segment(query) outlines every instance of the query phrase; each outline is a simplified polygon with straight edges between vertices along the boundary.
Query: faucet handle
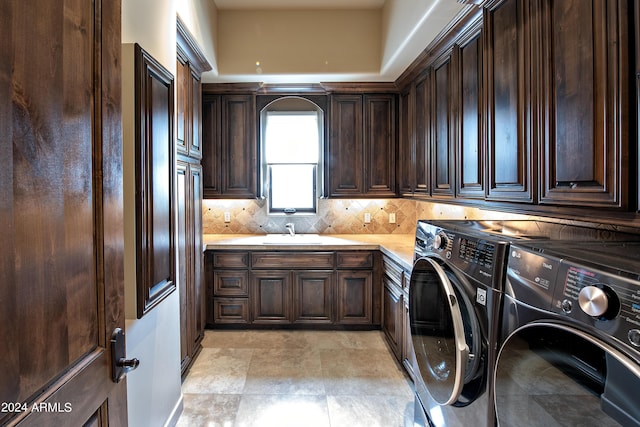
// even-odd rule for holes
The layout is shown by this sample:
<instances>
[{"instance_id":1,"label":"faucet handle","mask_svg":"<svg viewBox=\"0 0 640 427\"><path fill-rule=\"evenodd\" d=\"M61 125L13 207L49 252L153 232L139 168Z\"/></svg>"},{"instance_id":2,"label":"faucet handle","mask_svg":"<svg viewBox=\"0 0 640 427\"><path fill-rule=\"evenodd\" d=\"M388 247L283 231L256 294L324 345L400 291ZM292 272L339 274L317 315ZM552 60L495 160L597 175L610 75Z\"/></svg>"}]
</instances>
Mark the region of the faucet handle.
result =
<instances>
[{"instance_id":1,"label":"faucet handle","mask_svg":"<svg viewBox=\"0 0 640 427\"><path fill-rule=\"evenodd\" d=\"M293 236L295 233L295 228L294 223L286 223L285 226L289 231L289 233Z\"/></svg>"}]
</instances>

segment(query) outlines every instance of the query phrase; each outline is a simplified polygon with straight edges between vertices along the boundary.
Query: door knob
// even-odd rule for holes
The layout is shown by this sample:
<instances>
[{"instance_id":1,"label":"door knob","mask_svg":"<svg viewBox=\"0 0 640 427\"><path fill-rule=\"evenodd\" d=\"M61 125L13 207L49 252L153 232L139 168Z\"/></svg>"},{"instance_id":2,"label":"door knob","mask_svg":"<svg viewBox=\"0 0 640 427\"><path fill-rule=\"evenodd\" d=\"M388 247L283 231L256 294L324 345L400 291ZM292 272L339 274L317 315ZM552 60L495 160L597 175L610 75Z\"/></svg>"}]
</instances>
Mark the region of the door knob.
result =
<instances>
[{"instance_id":1,"label":"door knob","mask_svg":"<svg viewBox=\"0 0 640 427\"><path fill-rule=\"evenodd\" d=\"M111 339L112 373L112 380L117 383L121 381L125 377L127 373L135 369L139 366L140 362L137 358L127 359L125 353L126 348L125 343L125 335L121 328L116 328L113 333Z\"/></svg>"}]
</instances>

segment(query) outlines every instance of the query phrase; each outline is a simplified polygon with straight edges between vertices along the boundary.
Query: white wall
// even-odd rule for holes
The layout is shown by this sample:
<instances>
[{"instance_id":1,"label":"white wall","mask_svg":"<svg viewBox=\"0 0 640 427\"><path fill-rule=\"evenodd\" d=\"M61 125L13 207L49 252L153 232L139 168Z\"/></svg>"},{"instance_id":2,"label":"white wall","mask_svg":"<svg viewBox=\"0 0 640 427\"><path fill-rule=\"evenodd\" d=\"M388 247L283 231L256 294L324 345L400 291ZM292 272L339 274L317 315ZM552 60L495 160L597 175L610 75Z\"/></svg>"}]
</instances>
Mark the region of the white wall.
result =
<instances>
[{"instance_id":1,"label":"white wall","mask_svg":"<svg viewBox=\"0 0 640 427\"><path fill-rule=\"evenodd\" d=\"M129 426L159 426L175 424L182 410L180 343L179 293L174 292L141 319L136 319L135 252L135 191L134 168L135 131L134 126L134 71L133 44L137 43L175 76L176 68L176 15L180 16L216 73L215 57L216 47L214 34L217 10L210 0L127 0L122 2L123 79L122 83L123 139L125 232L125 291L127 356L138 358L141 362L138 369L128 374L127 381Z\"/></svg>"},{"instance_id":2,"label":"white wall","mask_svg":"<svg viewBox=\"0 0 640 427\"><path fill-rule=\"evenodd\" d=\"M382 48L381 73L399 76L410 63L415 59L452 19L455 15L463 9L464 5L453 0L386 0L382 14L382 36L383 44Z\"/></svg>"},{"instance_id":3,"label":"white wall","mask_svg":"<svg viewBox=\"0 0 640 427\"><path fill-rule=\"evenodd\" d=\"M140 368L128 374L127 381L129 426L161 426L174 424L179 416L182 408L180 352L179 296L177 290L141 319L136 319L135 266L135 192L133 163L134 155L134 128L133 105L134 101L133 80L133 43L137 43L175 76L176 50L176 0L127 0L122 2L123 86L123 139L125 231L125 276L126 334L127 356L140 359Z\"/></svg>"},{"instance_id":4,"label":"white wall","mask_svg":"<svg viewBox=\"0 0 640 427\"><path fill-rule=\"evenodd\" d=\"M207 74L218 75L217 57L218 45L216 36L218 23L218 11L212 0L191 0L189 1L179 1L177 4L177 12L180 17L189 30L191 34L197 42L203 54L204 54L212 68Z\"/></svg>"}]
</instances>

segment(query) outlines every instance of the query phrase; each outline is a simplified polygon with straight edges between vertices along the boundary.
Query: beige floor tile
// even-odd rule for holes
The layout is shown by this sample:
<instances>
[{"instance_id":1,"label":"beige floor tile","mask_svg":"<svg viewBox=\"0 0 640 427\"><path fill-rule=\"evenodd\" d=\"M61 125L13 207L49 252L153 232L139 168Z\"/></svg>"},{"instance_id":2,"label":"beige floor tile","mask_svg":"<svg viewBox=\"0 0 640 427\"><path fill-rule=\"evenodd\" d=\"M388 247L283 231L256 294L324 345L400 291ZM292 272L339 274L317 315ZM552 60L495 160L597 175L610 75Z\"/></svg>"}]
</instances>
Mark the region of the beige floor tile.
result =
<instances>
[{"instance_id":1,"label":"beige floor tile","mask_svg":"<svg viewBox=\"0 0 640 427\"><path fill-rule=\"evenodd\" d=\"M245 394L265 394L324 395L325 391L323 379L319 351L304 349L263 349L254 353L248 372L244 390Z\"/></svg>"},{"instance_id":2,"label":"beige floor tile","mask_svg":"<svg viewBox=\"0 0 640 427\"><path fill-rule=\"evenodd\" d=\"M328 395L388 395L411 396L412 392L406 377L399 366L391 357L388 350L375 350L371 349L363 350L346 349L341 351L327 350L321 350L321 359L326 391Z\"/></svg>"},{"instance_id":3,"label":"beige floor tile","mask_svg":"<svg viewBox=\"0 0 640 427\"><path fill-rule=\"evenodd\" d=\"M327 396L329 414L332 427L404 427L413 425L413 400L409 401L406 398L398 396L367 396L363 395L355 396Z\"/></svg>"},{"instance_id":4,"label":"beige floor tile","mask_svg":"<svg viewBox=\"0 0 640 427\"><path fill-rule=\"evenodd\" d=\"M249 349L219 349L203 348L191 369L182 387L183 393L212 393L235 394L242 393L244 386L252 355L255 350Z\"/></svg>"},{"instance_id":5,"label":"beige floor tile","mask_svg":"<svg viewBox=\"0 0 640 427\"><path fill-rule=\"evenodd\" d=\"M184 411L178 422L176 427L232 427L235 422L236 416L240 402L242 396L238 394L234 395L220 394L184 394Z\"/></svg>"},{"instance_id":6,"label":"beige floor tile","mask_svg":"<svg viewBox=\"0 0 640 427\"><path fill-rule=\"evenodd\" d=\"M203 349L191 369L182 387L186 404L178 426L249 427L366 427L379 426L390 427L412 425L413 413L413 390L408 378L389 350L381 331L295 331L279 330L213 331L209 330L204 333Z\"/></svg>"},{"instance_id":7,"label":"beige floor tile","mask_svg":"<svg viewBox=\"0 0 640 427\"><path fill-rule=\"evenodd\" d=\"M238 412L235 427L331 427L325 396L275 395L243 395Z\"/></svg>"}]
</instances>

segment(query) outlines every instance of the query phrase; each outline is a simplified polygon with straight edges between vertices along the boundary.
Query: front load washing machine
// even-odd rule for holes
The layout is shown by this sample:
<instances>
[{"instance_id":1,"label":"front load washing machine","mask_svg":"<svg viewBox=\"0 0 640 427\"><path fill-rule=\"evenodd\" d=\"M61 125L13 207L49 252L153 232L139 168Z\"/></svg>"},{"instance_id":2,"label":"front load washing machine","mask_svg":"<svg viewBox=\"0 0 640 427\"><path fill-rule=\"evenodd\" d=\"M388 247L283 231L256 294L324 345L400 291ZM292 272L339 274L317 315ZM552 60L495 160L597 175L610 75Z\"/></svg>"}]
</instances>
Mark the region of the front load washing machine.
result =
<instances>
[{"instance_id":1,"label":"front load washing machine","mask_svg":"<svg viewBox=\"0 0 640 427\"><path fill-rule=\"evenodd\" d=\"M416 389L415 417L417 425L429 425L437 427L496 426L493 390L493 375L497 353L498 334L504 276L509 245L514 242L598 241L632 239L638 236L624 234L613 228L597 228L573 224L563 224L534 220L430 221L422 220L417 223L414 267L412 271L409 293L410 333L415 355Z\"/></svg>"},{"instance_id":2,"label":"front load washing machine","mask_svg":"<svg viewBox=\"0 0 640 427\"><path fill-rule=\"evenodd\" d=\"M521 242L510 246L509 252L499 342L500 348L494 371L495 409L499 426L595 426L640 426L640 295L640 243L610 242L557 243L553 242L529 244Z\"/></svg>"},{"instance_id":3,"label":"front load washing machine","mask_svg":"<svg viewBox=\"0 0 640 427\"><path fill-rule=\"evenodd\" d=\"M504 269L504 258L508 244L497 239L493 240L478 234L455 231L421 221L417 225L416 242L416 258L410 279L409 300L410 331L416 362L416 382L415 425L442 427L470 426L485 427L494 425L494 414L491 397L490 380L495 355L492 346L497 329L494 320L499 307L499 292L495 287L501 282Z\"/></svg>"}]
</instances>

